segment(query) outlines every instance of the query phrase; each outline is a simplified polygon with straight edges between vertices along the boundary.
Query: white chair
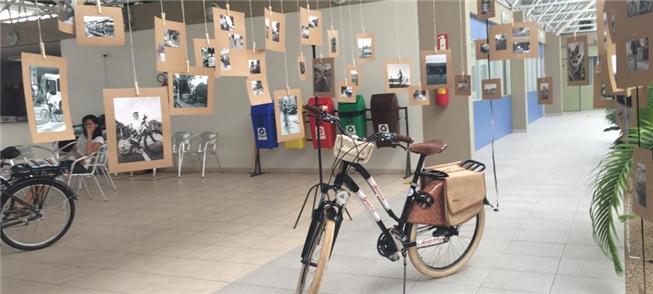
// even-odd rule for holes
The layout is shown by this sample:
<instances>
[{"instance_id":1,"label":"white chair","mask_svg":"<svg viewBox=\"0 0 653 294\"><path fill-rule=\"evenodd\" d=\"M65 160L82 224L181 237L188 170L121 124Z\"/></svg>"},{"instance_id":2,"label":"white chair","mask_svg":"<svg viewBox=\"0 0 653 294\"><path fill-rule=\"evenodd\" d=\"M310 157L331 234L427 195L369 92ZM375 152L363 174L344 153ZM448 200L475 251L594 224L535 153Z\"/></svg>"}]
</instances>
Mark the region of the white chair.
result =
<instances>
[{"instance_id":1,"label":"white chair","mask_svg":"<svg viewBox=\"0 0 653 294\"><path fill-rule=\"evenodd\" d=\"M84 156L74 161L71 165L69 172L67 184L70 186L72 182L73 178L79 178L78 190L81 190L83 185L86 190L90 199L92 199L91 192L88 186L84 180L86 178L92 178L96 184L104 201L108 201L108 200L97 178L98 176L98 172L103 166L106 167L107 161L107 148L106 144L103 144L98 151L86 156ZM75 167L83 165L86 161L90 162L85 167L86 171L81 173L75 173Z\"/></svg>"},{"instance_id":2,"label":"white chair","mask_svg":"<svg viewBox=\"0 0 653 294\"><path fill-rule=\"evenodd\" d=\"M192 134L190 131L180 131L173 134L172 141L173 147L172 145L173 160L174 160L178 170L178 177L181 177L181 172L183 164L184 154L189 153L190 149Z\"/></svg>"},{"instance_id":3,"label":"white chair","mask_svg":"<svg viewBox=\"0 0 653 294\"><path fill-rule=\"evenodd\" d=\"M218 165L221 169L221 164L217 154L217 141L218 137L217 133L213 132L205 131L207 132L202 132L199 136L198 148L197 151L193 152L194 154L202 157L201 163L202 169L202 178L206 177L205 176L206 164L206 159L208 154L212 154L216 159Z\"/></svg>"},{"instance_id":4,"label":"white chair","mask_svg":"<svg viewBox=\"0 0 653 294\"><path fill-rule=\"evenodd\" d=\"M52 149L56 159L59 160L63 157L69 156L73 155L73 146L76 145L77 141L72 141L61 147L59 147L59 142L53 142L52 145Z\"/></svg>"}]
</instances>

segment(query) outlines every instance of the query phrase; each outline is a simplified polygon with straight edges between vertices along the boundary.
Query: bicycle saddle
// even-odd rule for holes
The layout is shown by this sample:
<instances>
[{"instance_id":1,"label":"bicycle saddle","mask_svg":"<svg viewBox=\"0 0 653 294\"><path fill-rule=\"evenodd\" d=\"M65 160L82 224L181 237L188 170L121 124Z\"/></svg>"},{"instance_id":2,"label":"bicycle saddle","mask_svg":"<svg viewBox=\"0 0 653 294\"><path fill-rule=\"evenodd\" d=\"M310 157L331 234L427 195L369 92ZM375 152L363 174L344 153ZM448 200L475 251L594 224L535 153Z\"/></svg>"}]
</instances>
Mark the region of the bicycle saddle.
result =
<instances>
[{"instance_id":1,"label":"bicycle saddle","mask_svg":"<svg viewBox=\"0 0 653 294\"><path fill-rule=\"evenodd\" d=\"M422 143L410 144L409 149L411 152L427 156L440 153L447 148L447 144L439 140L429 140Z\"/></svg>"}]
</instances>

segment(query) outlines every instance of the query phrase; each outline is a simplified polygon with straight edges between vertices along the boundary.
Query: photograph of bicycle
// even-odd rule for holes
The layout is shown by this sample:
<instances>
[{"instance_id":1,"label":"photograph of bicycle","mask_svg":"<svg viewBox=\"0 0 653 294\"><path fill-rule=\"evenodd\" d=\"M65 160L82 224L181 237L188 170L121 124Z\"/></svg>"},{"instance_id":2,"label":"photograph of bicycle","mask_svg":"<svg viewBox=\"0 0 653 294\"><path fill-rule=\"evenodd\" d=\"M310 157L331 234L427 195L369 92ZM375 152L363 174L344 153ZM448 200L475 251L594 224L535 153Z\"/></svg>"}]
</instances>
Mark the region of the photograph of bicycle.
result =
<instances>
[{"instance_id":1,"label":"photograph of bicycle","mask_svg":"<svg viewBox=\"0 0 653 294\"><path fill-rule=\"evenodd\" d=\"M415 144L412 138L398 134L377 132L363 139L348 134L340 124L339 118L311 105L305 105L308 115L336 125L340 132L337 136L334 150L335 160L329 180L312 188L319 189L320 198L312 212L311 221L301 255L302 264L295 293L318 293L328 265L349 198L354 193L368 211L380 230L377 246L378 253L392 262L404 258L404 289L405 293L406 255L420 273L431 278L444 277L458 272L472 257L482 238L485 218L483 206L485 202L484 164L471 160L424 169L425 157L443 152L447 146L437 139ZM411 180L404 206L399 216L392 210L381 189L364 165L371 158L376 142L386 142L419 155L419 159ZM350 173L358 173L367 183L394 224L388 227L382 220L377 210L355 181L350 177Z\"/></svg>"}]
</instances>

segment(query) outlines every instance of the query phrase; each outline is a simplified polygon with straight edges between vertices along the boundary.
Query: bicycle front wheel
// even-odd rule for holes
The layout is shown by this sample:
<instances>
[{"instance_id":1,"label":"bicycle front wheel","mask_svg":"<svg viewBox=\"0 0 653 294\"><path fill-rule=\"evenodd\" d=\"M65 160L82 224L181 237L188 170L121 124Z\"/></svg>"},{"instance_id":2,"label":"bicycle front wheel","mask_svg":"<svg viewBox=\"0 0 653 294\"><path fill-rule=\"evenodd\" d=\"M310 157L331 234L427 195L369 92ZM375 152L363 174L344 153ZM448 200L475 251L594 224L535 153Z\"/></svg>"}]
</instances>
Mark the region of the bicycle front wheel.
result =
<instances>
[{"instance_id":1,"label":"bicycle front wheel","mask_svg":"<svg viewBox=\"0 0 653 294\"><path fill-rule=\"evenodd\" d=\"M326 220L326 222L322 222L318 225L308 251L307 258L303 263L296 291L297 294L307 293L312 294L318 294L322 278L326 270L327 264L330 258L333 242L336 224L334 220Z\"/></svg>"},{"instance_id":2,"label":"bicycle front wheel","mask_svg":"<svg viewBox=\"0 0 653 294\"><path fill-rule=\"evenodd\" d=\"M22 250L33 250L40 249L50 246L62 237L71 226L75 211L73 192L65 185L57 180L46 178L36 178L18 182L9 188L2 194L1 205L2 226L1 239L10 246Z\"/></svg>"},{"instance_id":3,"label":"bicycle front wheel","mask_svg":"<svg viewBox=\"0 0 653 294\"><path fill-rule=\"evenodd\" d=\"M410 236L409 241L418 243L429 238L438 237L442 240L432 245L420 245L408 248L408 254L412 263L419 272L431 278L438 278L447 276L457 272L466 264L474 253L478 246L483 233L485 220L484 207L477 215L466 222L457 226L447 227L419 224L412 224L410 230Z\"/></svg>"}]
</instances>

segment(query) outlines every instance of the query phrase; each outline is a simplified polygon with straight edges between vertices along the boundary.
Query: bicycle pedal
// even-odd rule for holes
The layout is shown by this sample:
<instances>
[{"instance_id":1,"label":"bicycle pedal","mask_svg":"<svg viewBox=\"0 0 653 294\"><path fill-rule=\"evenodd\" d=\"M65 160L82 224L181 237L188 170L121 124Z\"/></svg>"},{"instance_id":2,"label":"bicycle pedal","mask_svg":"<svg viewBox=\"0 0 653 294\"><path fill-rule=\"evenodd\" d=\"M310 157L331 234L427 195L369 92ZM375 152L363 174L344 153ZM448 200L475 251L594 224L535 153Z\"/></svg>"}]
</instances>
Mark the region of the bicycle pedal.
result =
<instances>
[{"instance_id":1,"label":"bicycle pedal","mask_svg":"<svg viewBox=\"0 0 653 294\"><path fill-rule=\"evenodd\" d=\"M395 252L395 253L389 256L388 259L393 262L394 262L398 261L401 257L399 253L400 252Z\"/></svg>"}]
</instances>

